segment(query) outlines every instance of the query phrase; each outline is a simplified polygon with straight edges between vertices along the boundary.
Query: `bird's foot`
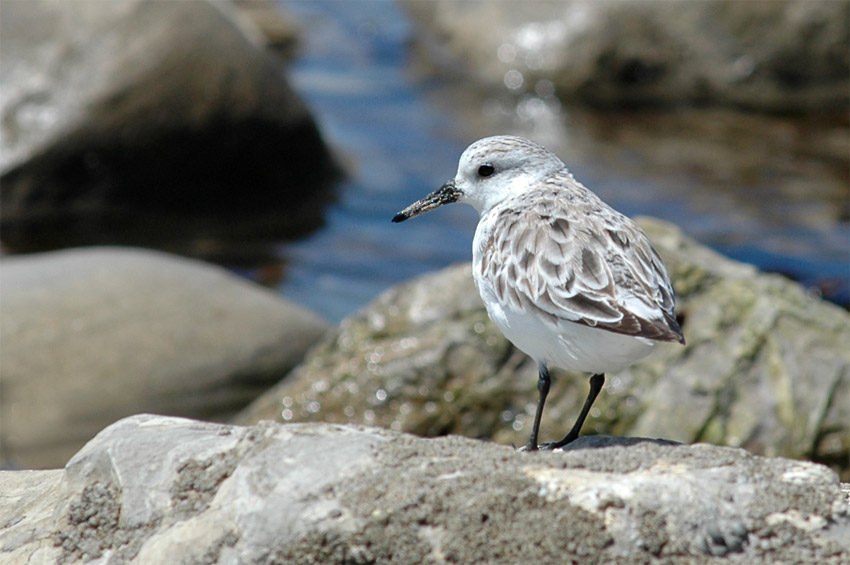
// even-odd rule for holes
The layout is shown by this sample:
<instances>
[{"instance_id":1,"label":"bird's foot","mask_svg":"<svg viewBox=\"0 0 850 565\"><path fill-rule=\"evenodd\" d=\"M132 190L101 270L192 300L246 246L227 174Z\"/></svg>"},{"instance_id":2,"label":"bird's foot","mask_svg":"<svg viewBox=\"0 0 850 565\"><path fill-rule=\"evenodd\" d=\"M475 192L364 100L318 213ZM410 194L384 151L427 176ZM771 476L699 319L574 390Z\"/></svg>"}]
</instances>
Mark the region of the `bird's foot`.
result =
<instances>
[{"instance_id":1,"label":"bird's foot","mask_svg":"<svg viewBox=\"0 0 850 565\"><path fill-rule=\"evenodd\" d=\"M538 449L542 451L551 451L564 446L558 442L548 442L550 443L545 443L538 446Z\"/></svg>"},{"instance_id":2,"label":"bird's foot","mask_svg":"<svg viewBox=\"0 0 850 565\"><path fill-rule=\"evenodd\" d=\"M562 448L576 440L578 436L570 434L563 439L557 442L551 442L542 444L538 446L538 449L544 451L550 451Z\"/></svg>"},{"instance_id":3,"label":"bird's foot","mask_svg":"<svg viewBox=\"0 0 850 565\"><path fill-rule=\"evenodd\" d=\"M538 450L539 448L540 447L535 444L531 443L527 443L527 444L518 448L516 448L516 446L512 444L512 445L516 450L518 452L533 452Z\"/></svg>"}]
</instances>

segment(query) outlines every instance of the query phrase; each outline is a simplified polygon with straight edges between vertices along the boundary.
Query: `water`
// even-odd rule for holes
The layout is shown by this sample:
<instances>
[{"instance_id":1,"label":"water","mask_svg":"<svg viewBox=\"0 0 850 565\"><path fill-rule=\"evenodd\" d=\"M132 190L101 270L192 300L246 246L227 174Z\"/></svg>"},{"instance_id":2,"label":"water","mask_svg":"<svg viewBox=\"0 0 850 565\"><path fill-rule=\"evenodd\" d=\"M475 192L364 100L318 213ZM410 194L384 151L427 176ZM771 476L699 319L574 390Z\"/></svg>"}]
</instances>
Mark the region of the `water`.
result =
<instances>
[{"instance_id":1,"label":"water","mask_svg":"<svg viewBox=\"0 0 850 565\"><path fill-rule=\"evenodd\" d=\"M405 43L410 37L410 27L394 2L334 3L293 2L283 4L288 13L297 15L304 28L309 30L299 58L289 70L289 78L311 108L325 136L351 175L339 188L340 200L328 208L325 227L306 239L281 245L278 251L286 260L287 272L279 287L282 294L336 321L365 304L387 287L431 270L471 258L470 237L478 218L473 210L460 207L398 227L389 221L400 208L434 189L453 176L457 159L466 142L453 132L452 116L428 103L429 81L413 79L405 74L407 53Z\"/></svg>"},{"instance_id":2,"label":"water","mask_svg":"<svg viewBox=\"0 0 850 565\"><path fill-rule=\"evenodd\" d=\"M485 135L515 133L535 138L566 159L575 175L612 205L628 215L648 214L679 224L686 233L736 259L789 275L844 305L848 300L850 232L847 223L847 166L843 128L831 125L714 111L686 114L614 114L564 107L551 96L517 98L507 93L478 93L462 80L439 78L408 47L413 31L402 10L392 2L281 2L281 8L298 19L304 31L300 55L288 71L294 86L309 104L327 140L350 173L339 188L340 200L328 209L326 226L302 241L280 244L275 250L288 266L278 288L283 295L336 321L359 308L392 285L471 257L471 240L478 215L468 206L448 206L400 225L389 222L394 213L453 177L459 155L469 142Z\"/></svg>"}]
</instances>

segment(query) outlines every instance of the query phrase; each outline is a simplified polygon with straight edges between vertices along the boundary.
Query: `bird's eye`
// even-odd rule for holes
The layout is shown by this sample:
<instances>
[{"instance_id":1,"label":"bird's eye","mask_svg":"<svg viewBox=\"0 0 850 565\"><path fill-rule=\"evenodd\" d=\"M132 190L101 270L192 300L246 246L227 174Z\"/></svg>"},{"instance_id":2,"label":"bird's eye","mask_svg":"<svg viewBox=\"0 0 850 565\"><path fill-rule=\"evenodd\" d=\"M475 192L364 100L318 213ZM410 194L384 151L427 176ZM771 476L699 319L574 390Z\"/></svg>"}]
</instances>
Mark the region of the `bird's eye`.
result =
<instances>
[{"instance_id":1,"label":"bird's eye","mask_svg":"<svg viewBox=\"0 0 850 565\"><path fill-rule=\"evenodd\" d=\"M491 176L495 171L494 167L490 164L483 164L478 169L478 175L485 178Z\"/></svg>"}]
</instances>

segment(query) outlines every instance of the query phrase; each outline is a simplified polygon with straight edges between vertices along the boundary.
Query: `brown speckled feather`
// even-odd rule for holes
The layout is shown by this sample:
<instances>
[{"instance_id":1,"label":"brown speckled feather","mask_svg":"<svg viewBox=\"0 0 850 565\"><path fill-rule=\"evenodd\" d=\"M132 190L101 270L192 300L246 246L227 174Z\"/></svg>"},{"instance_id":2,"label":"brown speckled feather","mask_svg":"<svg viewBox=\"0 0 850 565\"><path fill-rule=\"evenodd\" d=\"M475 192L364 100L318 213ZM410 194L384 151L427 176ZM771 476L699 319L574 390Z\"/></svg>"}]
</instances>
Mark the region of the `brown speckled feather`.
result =
<instances>
[{"instance_id":1,"label":"brown speckled feather","mask_svg":"<svg viewBox=\"0 0 850 565\"><path fill-rule=\"evenodd\" d=\"M510 308L536 314L553 325L566 321L653 340L685 342L675 317L673 292L663 263L640 228L630 220L610 208L588 191L566 191L557 186L580 185L566 173L559 178L550 178L547 187L508 199L493 208L480 220L487 231L476 268L480 276L489 279L499 301Z\"/></svg>"}]
</instances>

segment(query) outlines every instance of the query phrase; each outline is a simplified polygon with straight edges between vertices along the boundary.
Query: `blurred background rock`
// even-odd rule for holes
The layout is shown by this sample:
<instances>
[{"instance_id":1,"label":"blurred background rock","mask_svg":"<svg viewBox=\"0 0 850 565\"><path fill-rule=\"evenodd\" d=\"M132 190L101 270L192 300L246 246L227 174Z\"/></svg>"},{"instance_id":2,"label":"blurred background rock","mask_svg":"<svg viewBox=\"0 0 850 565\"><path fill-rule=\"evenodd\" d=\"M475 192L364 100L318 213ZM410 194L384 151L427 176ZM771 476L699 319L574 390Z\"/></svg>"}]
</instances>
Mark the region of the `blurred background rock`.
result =
<instances>
[{"instance_id":1,"label":"blurred background rock","mask_svg":"<svg viewBox=\"0 0 850 565\"><path fill-rule=\"evenodd\" d=\"M96 0L35 0L3 2L2 55L2 216L4 245L16 252L68 247L79 244L120 242L189 250L206 240L219 241L251 232L274 234L279 238L303 233L321 224L323 206L331 195L336 168L304 103L288 84L281 61L268 51L260 33L227 2L122 0L113 3ZM292 40L293 29L277 31Z\"/></svg>"}]
</instances>

